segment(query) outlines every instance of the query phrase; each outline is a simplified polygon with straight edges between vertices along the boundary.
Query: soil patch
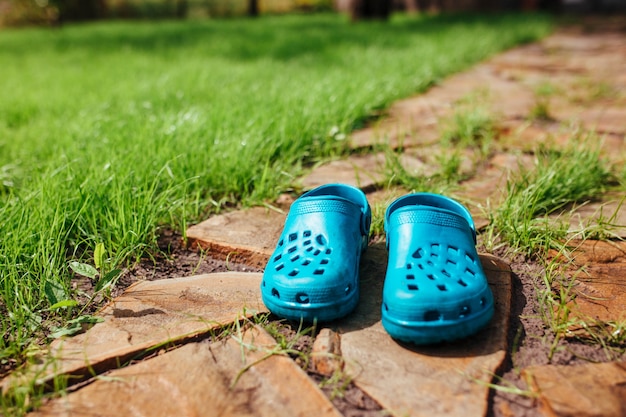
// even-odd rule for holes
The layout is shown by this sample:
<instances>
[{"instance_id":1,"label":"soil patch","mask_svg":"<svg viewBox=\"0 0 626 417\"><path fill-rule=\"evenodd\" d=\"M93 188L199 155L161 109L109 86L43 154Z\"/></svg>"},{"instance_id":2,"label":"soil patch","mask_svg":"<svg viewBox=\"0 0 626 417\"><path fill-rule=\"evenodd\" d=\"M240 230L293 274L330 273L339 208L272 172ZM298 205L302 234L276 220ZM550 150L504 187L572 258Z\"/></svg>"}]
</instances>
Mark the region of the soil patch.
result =
<instances>
[{"instance_id":1,"label":"soil patch","mask_svg":"<svg viewBox=\"0 0 626 417\"><path fill-rule=\"evenodd\" d=\"M197 251L188 249L185 245L181 234L170 230L165 230L158 240L158 245L161 252L156 254L151 258L143 258L139 264L128 270L121 276L118 285L118 290L123 290L133 283L139 280L155 280L230 271L247 272L262 272L262 269L253 267L246 264L219 260L211 256L210 252Z\"/></svg>"},{"instance_id":2,"label":"soil patch","mask_svg":"<svg viewBox=\"0 0 626 417\"><path fill-rule=\"evenodd\" d=\"M530 395L529 388L521 376L521 370L534 365L577 365L588 363L607 362L626 358L625 349L610 351L597 344L587 344L574 338L564 338L555 343L555 336L551 330L547 329L541 314L538 296L539 283L545 272L544 268L537 262L521 256L509 256L504 248L497 255L507 260L513 272L513 292L511 312L511 325L509 331L509 354L503 368L495 379L496 389L492 390L490 417L542 417L537 400ZM508 389L513 388L518 389L519 393L510 393L498 388Z\"/></svg>"}]
</instances>

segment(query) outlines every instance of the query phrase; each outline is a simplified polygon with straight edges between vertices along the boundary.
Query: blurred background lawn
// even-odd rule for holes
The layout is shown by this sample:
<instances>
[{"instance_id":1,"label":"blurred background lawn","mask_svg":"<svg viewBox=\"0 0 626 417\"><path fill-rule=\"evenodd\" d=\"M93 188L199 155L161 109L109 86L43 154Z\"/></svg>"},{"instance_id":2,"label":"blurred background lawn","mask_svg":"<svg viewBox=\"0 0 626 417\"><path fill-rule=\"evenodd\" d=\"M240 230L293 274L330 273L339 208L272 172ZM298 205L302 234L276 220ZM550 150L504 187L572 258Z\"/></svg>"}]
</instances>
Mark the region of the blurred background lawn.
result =
<instances>
[{"instance_id":1,"label":"blurred background lawn","mask_svg":"<svg viewBox=\"0 0 626 417\"><path fill-rule=\"evenodd\" d=\"M248 14L251 0L67 0L56 1L40 0L0 0L0 25L11 26L17 26L27 24L53 24L60 18L59 13L65 11L70 20L130 18L139 19L186 18L194 19L242 16ZM332 0L258 0L257 5L260 14L331 11L335 5Z\"/></svg>"}]
</instances>

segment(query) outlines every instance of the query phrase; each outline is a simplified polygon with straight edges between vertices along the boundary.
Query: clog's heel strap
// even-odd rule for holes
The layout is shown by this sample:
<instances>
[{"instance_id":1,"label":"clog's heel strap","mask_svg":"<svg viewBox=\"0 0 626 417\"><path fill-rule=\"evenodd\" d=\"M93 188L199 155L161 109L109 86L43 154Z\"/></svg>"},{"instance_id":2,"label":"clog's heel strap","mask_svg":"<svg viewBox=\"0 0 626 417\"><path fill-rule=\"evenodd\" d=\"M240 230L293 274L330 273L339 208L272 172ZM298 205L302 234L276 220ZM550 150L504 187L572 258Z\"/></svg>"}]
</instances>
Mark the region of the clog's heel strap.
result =
<instances>
[{"instance_id":1,"label":"clog's heel strap","mask_svg":"<svg viewBox=\"0 0 626 417\"><path fill-rule=\"evenodd\" d=\"M385 224L390 224L392 214L403 207L414 206L421 206L437 208L449 211L463 218L467 223L467 225L471 231L474 243L476 243L476 231L474 222L470 213L463 205L452 199L438 194L428 193L416 193L409 194L396 200L387 208L385 216Z\"/></svg>"},{"instance_id":2,"label":"clog's heel strap","mask_svg":"<svg viewBox=\"0 0 626 417\"><path fill-rule=\"evenodd\" d=\"M359 189L350 185L340 184L327 184L304 193L294 204L309 200L313 197L318 197L318 200L327 199L333 199L337 200L341 199L346 200L359 207L361 214L361 233L366 239L369 235L372 215L370 206L364 193Z\"/></svg>"}]
</instances>

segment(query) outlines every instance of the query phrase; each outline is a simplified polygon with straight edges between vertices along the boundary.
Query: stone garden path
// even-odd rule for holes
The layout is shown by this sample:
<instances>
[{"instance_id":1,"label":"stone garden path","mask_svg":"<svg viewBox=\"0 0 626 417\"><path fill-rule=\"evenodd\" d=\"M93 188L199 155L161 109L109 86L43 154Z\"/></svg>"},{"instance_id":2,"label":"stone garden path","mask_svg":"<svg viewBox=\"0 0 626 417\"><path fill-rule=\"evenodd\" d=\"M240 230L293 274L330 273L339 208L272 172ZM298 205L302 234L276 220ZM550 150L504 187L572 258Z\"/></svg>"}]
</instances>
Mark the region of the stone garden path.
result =
<instances>
[{"instance_id":1,"label":"stone garden path","mask_svg":"<svg viewBox=\"0 0 626 417\"><path fill-rule=\"evenodd\" d=\"M260 273L231 272L135 283L98 313L104 320L81 335L54 342L49 355L57 360L44 362L37 369L40 384L65 374L73 388L66 396L48 402L31 416L87 415L110 416L342 416L341 412L279 342L252 319L266 310L259 296ZM350 136L351 146L360 151L351 156L317 166L295 185L305 190L331 181L352 184L365 190L372 207L382 207L407 191L386 186L385 155L376 151L380 144L404 148L399 161L409 173L425 175L438 169L437 156L442 129L464 108L481 108L495 115L500 150L485 161L468 155L461 168L472 175L450 194L468 205L479 227L486 225L482 207L498 205L508 173L531 160L529 150L541 142L565 144L575 132L593 131L602 142L603 155L618 167L626 163L626 34L614 31L586 33L579 28L561 29L543 41L513 49L443 81L424 94L394 103L385 119ZM380 324L381 291L386 265L384 242L373 241L361 264L361 300L356 311L347 318L320 328L314 343L310 366L317 375L347 375L363 394L363 410L342 415L455 416L516 415L505 407L494 411L488 386L512 350L508 334L511 317L513 275L507 262L490 254L480 255L496 300L496 315L489 327L463 342L419 348L399 344L390 339ZM626 362L571 366L539 365L520 369L537 400L536 412L548 416L625 416ZM293 196L284 195L272 206L252 208L214 216L187 230L193 244L210 250L210 254L262 268L274 248ZM579 297L576 313L608 321L626 320L626 246L622 240L608 242L586 242L575 262L587 266L588 275L577 283L589 297ZM570 219L572 230L602 215L617 214L612 223L626 226L626 207L620 206L623 196L606 194L604 200L581 206ZM222 326L232 324L229 336L219 337ZM540 110L551 117L538 120L529 117ZM626 227L615 231L626 238Z\"/></svg>"}]
</instances>

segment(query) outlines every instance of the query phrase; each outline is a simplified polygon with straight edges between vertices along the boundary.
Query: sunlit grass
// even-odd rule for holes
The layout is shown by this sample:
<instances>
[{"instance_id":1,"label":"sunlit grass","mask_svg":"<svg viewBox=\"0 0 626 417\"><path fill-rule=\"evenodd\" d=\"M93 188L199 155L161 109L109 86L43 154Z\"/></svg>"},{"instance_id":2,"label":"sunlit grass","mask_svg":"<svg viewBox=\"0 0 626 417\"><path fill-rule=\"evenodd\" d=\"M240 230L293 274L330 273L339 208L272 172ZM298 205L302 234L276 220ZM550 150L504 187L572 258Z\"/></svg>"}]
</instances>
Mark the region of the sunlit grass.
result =
<instances>
[{"instance_id":1,"label":"sunlit grass","mask_svg":"<svg viewBox=\"0 0 626 417\"><path fill-rule=\"evenodd\" d=\"M604 349L609 359L624 351L623 323L613 321L604 323L596 319L585 318L575 314L577 276L584 272L574 264L572 254L579 239L604 239L617 238L615 219L621 203L614 212L607 215L600 213L578 230L571 230L568 218L578 204L584 204L598 199L608 190L623 190L614 168L601 155L597 137L593 134L583 137L573 131L568 145L555 148L543 145L534 151L535 163L531 166L523 167L508 180L504 200L498 207L490 212L491 222L483 234L483 241L493 241L495 236L511 250L522 254L542 266L542 272L536 277L535 288L538 303L537 311L547 329L548 361L562 346L562 339L575 338L598 345ZM571 329L580 329L575 334Z\"/></svg>"},{"instance_id":2,"label":"sunlit grass","mask_svg":"<svg viewBox=\"0 0 626 417\"><path fill-rule=\"evenodd\" d=\"M549 249L559 249L567 236L567 228L549 220L547 216L560 210L564 210L569 204L585 202L601 195L607 188L613 177L608 162L601 158L598 146L593 145L593 137L583 140L572 137L572 143L562 150L543 148L537 150L535 165L530 168L522 168L519 173L508 181L504 202L494 211L491 226L509 246L527 255L543 257Z\"/></svg>"}]
</instances>

